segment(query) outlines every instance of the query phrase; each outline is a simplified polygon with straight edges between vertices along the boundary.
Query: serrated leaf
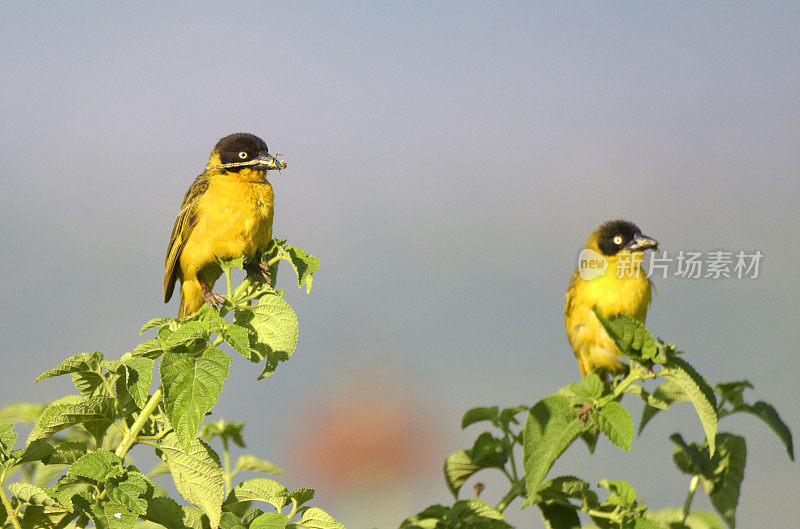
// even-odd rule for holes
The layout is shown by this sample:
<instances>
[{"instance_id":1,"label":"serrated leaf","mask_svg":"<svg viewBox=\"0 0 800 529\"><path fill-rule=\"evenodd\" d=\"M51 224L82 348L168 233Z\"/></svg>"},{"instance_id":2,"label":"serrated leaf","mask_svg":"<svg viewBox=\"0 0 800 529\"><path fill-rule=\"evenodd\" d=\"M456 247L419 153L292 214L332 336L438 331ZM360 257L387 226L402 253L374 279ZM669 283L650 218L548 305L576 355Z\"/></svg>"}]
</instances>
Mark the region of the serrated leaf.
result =
<instances>
[{"instance_id":1,"label":"serrated leaf","mask_svg":"<svg viewBox=\"0 0 800 529\"><path fill-rule=\"evenodd\" d=\"M134 357L140 357L149 358L154 360L160 357L165 351L164 344L157 338L148 340L138 345L130 354Z\"/></svg>"},{"instance_id":2,"label":"serrated leaf","mask_svg":"<svg viewBox=\"0 0 800 529\"><path fill-rule=\"evenodd\" d=\"M175 318L162 317L158 318L152 319L143 325L138 334L142 334L148 330L154 328L177 323L179 320Z\"/></svg>"},{"instance_id":3,"label":"serrated leaf","mask_svg":"<svg viewBox=\"0 0 800 529\"><path fill-rule=\"evenodd\" d=\"M501 409L497 420L500 424L501 429L505 432L509 424L520 424L516 417L516 415L524 411L528 411L529 410L528 406L522 405Z\"/></svg>"},{"instance_id":4,"label":"serrated leaf","mask_svg":"<svg viewBox=\"0 0 800 529\"><path fill-rule=\"evenodd\" d=\"M571 383L565 388L559 391L560 395L571 397L574 396L577 403L583 403L585 402L592 403L601 396L603 389L603 383L598 375L594 373L590 373L584 377L577 383Z\"/></svg>"},{"instance_id":5,"label":"serrated leaf","mask_svg":"<svg viewBox=\"0 0 800 529\"><path fill-rule=\"evenodd\" d=\"M526 473L526 486L529 493L537 490L540 484L556 460L588 427L579 417L568 398L561 396L551 395L540 401L531 408L524 430L524 465Z\"/></svg>"},{"instance_id":6,"label":"serrated leaf","mask_svg":"<svg viewBox=\"0 0 800 529\"><path fill-rule=\"evenodd\" d=\"M449 527L479 527L487 529L510 529L510 527L504 520L505 517L499 512L481 500L478 499L458 500L444 517L445 525Z\"/></svg>"},{"instance_id":7,"label":"serrated leaf","mask_svg":"<svg viewBox=\"0 0 800 529\"><path fill-rule=\"evenodd\" d=\"M172 498L166 497L156 497L148 499L147 513L142 517L148 520L161 525L168 529L202 529L201 517L202 511L196 508L177 504Z\"/></svg>"},{"instance_id":8,"label":"serrated leaf","mask_svg":"<svg viewBox=\"0 0 800 529\"><path fill-rule=\"evenodd\" d=\"M197 321L185 320L180 322L174 330L170 329L167 333L163 327L159 334L159 338L167 350L174 349L180 345L189 344L196 340L207 340L209 333L209 327L207 323L203 321Z\"/></svg>"},{"instance_id":9,"label":"serrated leaf","mask_svg":"<svg viewBox=\"0 0 800 529\"><path fill-rule=\"evenodd\" d=\"M18 435L13 430L15 425L11 424L0 424L0 454L8 455L14 448ZM4 460L0 456L0 461Z\"/></svg>"},{"instance_id":10,"label":"serrated leaf","mask_svg":"<svg viewBox=\"0 0 800 529\"><path fill-rule=\"evenodd\" d=\"M608 505L630 507L634 505L636 501L636 493L634 488L628 482L621 480L604 480L599 480L598 485L609 490L609 495L603 505Z\"/></svg>"},{"instance_id":11,"label":"serrated leaf","mask_svg":"<svg viewBox=\"0 0 800 529\"><path fill-rule=\"evenodd\" d=\"M534 499L530 504L546 502L554 500L567 500L571 498L580 500L584 510L593 509L599 505L596 493L590 489L589 483L581 479L574 476L561 476L543 481L535 495L529 495L529 499Z\"/></svg>"},{"instance_id":12,"label":"serrated leaf","mask_svg":"<svg viewBox=\"0 0 800 529\"><path fill-rule=\"evenodd\" d=\"M70 373L71 378L77 390L87 399L98 396L111 396L106 386L106 379L99 373L88 371L83 371L79 372L74 372Z\"/></svg>"},{"instance_id":13,"label":"serrated leaf","mask_svg":"<svg viewBox=\"0 0 800 529\"><path fill-rule=\"evenodd\" d=\"M46 371L36 378L35 383L45 379L51 378L66 374L83 371L92 371L99 372L100 363L103 359L103 355L99 352L89 353L84 352L72 356L66 359L54 368Z\"/></svg>"},{"instance_id":14,"label":"serrated leaf","mask_svg":"<svg viewBox=\"0 0 800 529\"><path fill-rule=\"evenodd\" d=\"M632 529L661 529L660 525L648 519L639 517L634 519Z\"/></svg>"},{"instance_id":15,"label":"serrated leaf","mask_svg":"<svg viewBox=\"0 0 800 529\"><path fill-rule=\"evenodd\" d=\"M288 489L284 486L273 480L266 478L256 478L239 483L231 490L225 502L226 505L246 501L261 501L269 503L274 506L279 510L288 502L287 498L289 493Z\"/></svg>"},{"instance_id":16,"label":"serrated leaf","mask_svg":"<svg viewBox=\"0 0 800 529\"><path fill-rule=\"evenodd\" d=\"M48 465L61 464L72 464L85 454L86 454L88 450L85 443L77 442L62 441L54 443L52 452L48 456L47 461Z\"/></svg>"},{"instance_id":17,"label":"serrated leaf","mask_svg":"<svg viewBox=\"0 0 800 529\"><path fill-rule=\"evenodd\" d=\"M659 385L650 397L653 399L652 404L648 398L648 404L643 410L638 432L640 435L646 425L657 413L663 409L668 409L669 406L676 402L689 400L685 391L672 380L668 379Z\"/></svg>"},{"instance_id":18,"label":"serrated leaf","mask_svg":"<svg viewBox=\"0 0 800 529\"><path fill-rule=\"evenodd\" d=\"M482 468L472 463L472 459L469 450L464 450L450 454L445 460L444 465L444 472L446 484L455 498L458 498L458 493L465 482L474 474Z\"/></svg>"},{"instance_id":19,"label":"serrated leaf","mask_svg":"<svg viewBox=\"0 0 800 529\"><path fill-rule=\"evenodd\" d=\"M77 396L70 396L76 399L59 399L45 409L29 435L28 442L41 438L47 437L57 432L74 425L81 424L94 435L97 440L108 427L112 424L116 417L115 402L112 397L96 397L83 401Z\"/></svg>"},{"instance_id":20,"label":"serrated leaf","mask_svg":"<svg viewBox=\"0 0 800 529\"><path fill-rule=\"evenodd\" d=\"M256 305L252 306L250 310L241 310L236 313L235 321L239 319L254 332L258 342L265 345L275 352L291 356L295 350L298 336L298 325L295 313L282 297L278 295L267 295L260 298Z\"/></svg>"},{"instance_id":21,"label":"serrated leaf","mask_svg":"<svg viewBox=\"0 0 800 529\"><path fill-rule=\"evenodd\" d=\"M710 448L710 454L713 455L715 450L715 440L718 423L718 418L716 410L716 400L712 388L694 369L690 364L678 357L673 357L663 364L659 375L671 380L677 384L685 393L694 406L705 432Z\"/></svg>"},{"instance_id":22,"label":"serrated leaf","mask_svg":"<svg viewBox=\"0 0 800 529\"><path fill-rule=\"evenodd\" d=\"M22 402L8 405L0 408L0 423L23 423L35 421L44 409L45 405L37 403Z\"/></svg>"},{"instance_id":23,"label":"serrated leaf","mask_svg":"<svg viewBox=\"0 0 800 529\"><path fill-rule=\"evenodd\" d=\"M63 508L57 500L49 495L48 492L41 488L28 483L11 483L6 486L11 493L19 499L22 503L43 506Z\"/></svg>"},{"instance_id":24,"label":"serrated leaf","mask_svg":"<svg viewBox=\"0 0 800 529\"><path fill-rule=\"evenodd\" d=\"M429 506L418 514L404 520L398 529L434 529L440 527L440 523L451 509L439 504Z\"/></svg>"},{"instance_id":25,"label":"serrated leaf","mask_svg":"<svg viewBox=\"0 0 800 529\"><path fill-rule=\"evenodd\" d=\"M742 380L717 384L714 389L720 396L721 401L730 401L734 407L744 404L743 397L743 392L747 389L752 389L753 385L748 380Z\"/></svg>"},{"instance_id":26,"label":"serrated leaf","mask_svg":"<svg viewBox=\"0 0 800 529\"><path fill-rule=\"evenodd\" d=\"M268 461L256 457L251 455L245 455L238 458L235 466L234 473L242 471L251 471L268 473L273 474L283 474L282 469Z\"/></svg>"},{"instance_id":27,"label":"serrated leaf","mask_svg":"<svg viewBox=\"0 0 800 529\"><path fill-rule=\"evenodd\" d=\"M717 437L718 452L712 459L711 463L713 467L710 479L703 478L702 482L716 510L731 528L735 528L735 512L740 495L741 483L743 479L747 453L745 439L739 436L727 433L719 433Z\"/></svg>"},{"instance_id":28,"label":"serrated leaf","mask_svg":"<svg viewBox=\"0 0 800 529\"><path fill-rule=\"evenodd\" d=\"M219 437L223 439L232 441L241 448L245 448L245 444L243 440L243 433L244 423L240 421L238 422L230 422L223 419L216 422L204 423L200 431L200 436L208 442L215 437Z\"/></svg>"},{"instance_id":29,"label":"serrated leaf","mask_svg":"<svg viewBox=\"0 0 800 529\"><path fill-rule=\"evenodd\" d=\"M164 438L159 446L162 458L168 465L177 489L182 496L191 503L201 508L208 517L212 527L218 526L221 515L221 509L224 492L223 473L218 455L204 442L196 438L192 438L186 450L175 433L170 433Z\"/></svg>"},{"instance_id":30,"label":"serrated leaf","mask_svg":"<svg viewBox=\"0 0 800 529\"><path fill-rule=\"evenodd\" d=\"M462 419L461 424L462 429L463 429L477 422L488 421L495 423L498 418L499 409L496 405L491 407L476 407L469 410L465 413Z\"/></svg>"},{"instance_id":31,"label":"serrated leaf","mask_svg":"<svg viewBox=\"0 0 800 529\"><path fill-rule=\"evenodd\" d=\"M198 427L206 413L212 409L221 394L223 383L228 376L231 359L225 352L215 348L206 350L199 356L168 352L162 358L160 368L161 380L165 395L164 399L165 411L179 438L186 446L196 436Z\"/></svg>"},{"instance_id":32,"label":"serrated leaf","mask_svg":"<svg viewBox=\"0 0 800 529\"><path fill-rule=\"evenodd\" d=\"M734 411L741 411L753 414L761 419L773 430L784 445L790 459L794 462L793 438L788 426L783 422L778 413L769 403L762 401L758 401L751 405L745 405Z\"/></svg>"},{"instance_id":33,"label":"serrated leaf","mask_svg":"<svg viewBox=\"0 0 800 529\"><path fill-rule=\"evenodd\" d=\"M249 527L252 522L260 515L264 514L263 510L256 508L251 508L246 511L242 516L242 520L241 520L244 525Z\"/></svg>"},{"instance_id":34,"label":"serrated leaf","mask_svg":"<svg viewBox=\"0 0 800 529\"><path fill-rule=\"evenodd\" d=\"M307 529L345 529L343 525L327 513L321 509L312 507L304 511L298 525Z\"/></svg>"},{"instance_id":35,"label":"serrated leaf","mask_svg":"<svg viewBox=\"0 0 800 529\"><path fill-rule=\"evenodd\" d=\"M276 512L268 512L261 515L254 519L248 529L284 529L288 523L289 519L286 515Z\"/></svg>"},{"instance_id":36,"label":"serrated leaf","mask_svg":"<svg viewBox=\"0 0 800 529\"><path fill-rule=\"evenodd\" d=\"M540 504L539 506L541 515L546 529L580 529L581 524L576 510L559 504Z\"/></svg>"},{"instance_id":37,"label":"serrated leaf","mask_svg":"<svg viewBox=\"0 0 800 529\"><path fill-rule=\"evenodd\" d=\"M137 515L127 510L124 506L112 501L105 501L101 503L97 500L91 501L82 496L76 496L75 504L79 506L87 513L94 523L97 529L133 529L137 520Z\"/></svg>"},{"instance_id":38,"label":"serrated leaf","mask_svg":"<svg viewBox=\"0 0 800 529\"><path fill-rule=\"evenodd\" d=\"M251 359L250 337L250 333L247 328L234 324L230 324L221 331L222 336L229 345L247 359Z\"/></svg>"},{"instance_id":39,"label":"serrated leaf","mask_svg":"<svg viewBox=\"0 0 800 529\"><path fill-rule=\"evenodd\" d=\"M673 451L673 459L677 467L683 472L690 475L702 474L706 472L709 466L710 461L708 455L703 451L694 443L688 444L679 433L674 433L669 437L676 445Z\"/></svg>"},{"instance_id":40,"label":"serrated leaf","mask_svg":"<svg viewBox=\"0 0 800 529\"><path fill-rule=\"evenodd\" d=\"M315 490L310 488L299 488L290 492L287 496L288 499L294 499L298 506L301 506L311 500L315 495Z\"/></svg>"},{"instance_id":41,"label":"serrated leaf","mask_svg":"<svg viewBox=\"0 0 800 529\"><path fill-rule=\"evenodd\" d=\"M89 453L78 459L70 468L67 473L68 476L79 476L99 483L104 481L108 478L119 473L123 463L121 458L112 452L104 449L98 449L97 451Z\"/></svg>"},{"instance_id":42,"label":"serrated leaf","mask_svg":"<svg viewBox=\"0 0 800 529\"><path fill-rule=\"evenodd\" d=\"M154 364L154 360L150 358L142 356L134 356L124 359L123 364L126 368L125 373L125 383L129 393L136 403L136 404L142 410L149 399L149 390L152 380L152 372Z\"/></svg>"},{"instance_id":43,"label":"serrated leaf","mask_svg":"<svg viewBox=\"0 0 800 529\"><path fill-rule=\"evenodd\" d=\"M625 356L639 361L652 359L658 352L656 342L643 324L624 314L606 318L595 306L594 311L599 320L615 343L620 352Z\"/></svg>"},{"instance_id":44,"label":"serrated leaf","mask_svg":"<svg viewBox=\"0 0 800 529\"><path fill-rule=\"evenodd\" d=\"M143 515L147 513L147 501L140 497L147 491L148 483L140 473L134 472L127 472L124 478L120 481L114 480L106 488L110 499L124 506L130 511Z\"/></svg>"},{"instance_id":45,"label":"serrated leaf","mask_svg":"<svg viewBox=\"0 0 800 529\"><path fill-rule=\"evenodd\" d=\"M38 439L33 441L32 441L22 450L14 464L16 465L28 463L36 461L49 461L50 456L53 451L53 446L43 439Z\"/></svg>"},{"instance_id":46,"label":"serrated leaf","mask_svg":"<svg viewBox=\"0 0 800 529\"><path fill-rule=\"evenodd\" d=\"M623 406L613 401L606 404L600 411L597 418L599 428L613 444L627 451L630 451L633 434L633 422L629 413Z\"/></svg>"}]
</instances>

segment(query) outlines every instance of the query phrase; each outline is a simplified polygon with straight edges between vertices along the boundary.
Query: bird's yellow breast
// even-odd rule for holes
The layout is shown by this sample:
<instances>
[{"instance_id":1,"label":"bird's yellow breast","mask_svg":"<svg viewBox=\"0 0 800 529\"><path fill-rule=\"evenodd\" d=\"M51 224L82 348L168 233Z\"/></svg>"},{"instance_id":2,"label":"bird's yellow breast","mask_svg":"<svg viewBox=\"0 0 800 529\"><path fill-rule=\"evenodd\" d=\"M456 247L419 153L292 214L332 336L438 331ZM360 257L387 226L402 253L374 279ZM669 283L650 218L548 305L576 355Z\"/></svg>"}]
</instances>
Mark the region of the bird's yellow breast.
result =
<instances>
[{"instance_id":1,"label":"bird's yellow breast","mask_svg":"<svg viewBox=\"0 0 800 529\"><path fill-rule=\"evenodd\" d=\"M568 339L578 361L581 374L585 375L595 368L613 373L621 369L622 365L617 359L621 354L593 312L594 305L605 315L612 316L626 314L643 323L652 297L650 281L638 267L630 277L617 277L614 264L610 262L606 273L593 279L583 280L576 270L570 283L565 302L565 325Z\"/></svg>"},{"instance_id":2,"label":"bird's yellow breast","mask_svg":"<svg viewBox=\"0 0 800 529\"><path fill-rule=\"evenodd\" d=\"M248 174L221 173L209 177L209 187L197 201L197 221L180 256L181 269L184 275L196 275L200 269L209 267L213 268L217 259L253 258L257 252L267 249L272 236L272 230L274 197L271 185L261 175L260 179L256 173Z\"/></svg>"}]
</instances>

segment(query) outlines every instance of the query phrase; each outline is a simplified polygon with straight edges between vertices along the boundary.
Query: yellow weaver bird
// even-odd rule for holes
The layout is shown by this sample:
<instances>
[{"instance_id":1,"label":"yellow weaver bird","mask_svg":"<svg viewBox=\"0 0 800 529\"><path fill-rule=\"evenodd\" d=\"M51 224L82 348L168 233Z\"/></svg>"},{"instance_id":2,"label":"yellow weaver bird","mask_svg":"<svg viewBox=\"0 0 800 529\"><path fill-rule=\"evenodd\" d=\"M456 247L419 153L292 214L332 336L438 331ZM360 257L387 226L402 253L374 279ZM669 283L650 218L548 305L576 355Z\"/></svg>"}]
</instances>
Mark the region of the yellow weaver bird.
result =
<instances>
[{"instance_id":1,"label":"yellow weaver bird","mask_svg":"<svg viewBox=\"0 0 800 529\"><path fill-rule=\"evenodd\" d=\"M574 352L582 377L595 370L603 376L607 373L612 375L624 370L624 365L617 358L622 355L592 310L595 305L604 316L627 315L643 323L651 300L651 283L641 268L644 251L648 249L657 250L658 242L642 234L639 228L631 222L623 220L613 220L600 225L589 237L579 259L579 265L571 277L566 294L564 314L567 338Z\"/></svg>"},{"instance_id":2,"label":"yellow weaver bird","mask_svg":"<svg viewBox=\"0 0 800 529\"><path fill-rule=\"evenodd\" d=\"M248 273L261 273L267 279L266 269L256 260L271 242L274 207L273 189L266 178L266 170L286 168L286 164L270 155L266 143L261 139L249 133L235 133L220 139L212 151L204 172L197 177L186 192L173 228L165 259L164 302L170 301L176 281L182 282L178 317L185 317L192 314L206 302L212 305L223 302L222 297L212 292L213 285L222 272L217 260L245 257Z\"/></svg>"}]
</instances>

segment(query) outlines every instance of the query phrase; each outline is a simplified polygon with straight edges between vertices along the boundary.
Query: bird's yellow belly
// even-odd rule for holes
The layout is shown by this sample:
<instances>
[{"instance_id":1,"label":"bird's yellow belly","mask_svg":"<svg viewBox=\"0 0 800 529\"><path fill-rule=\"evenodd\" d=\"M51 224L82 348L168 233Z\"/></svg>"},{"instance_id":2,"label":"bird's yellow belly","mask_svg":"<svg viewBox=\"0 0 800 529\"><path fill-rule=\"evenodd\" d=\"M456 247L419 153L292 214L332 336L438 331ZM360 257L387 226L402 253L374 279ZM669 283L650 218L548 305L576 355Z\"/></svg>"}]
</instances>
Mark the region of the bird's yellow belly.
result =
<instances>
[{"instance_id":1,"label":"bird's yellow belly","mask_svg":"<svg viewBox=\"0 0 800 529\"><path fill-rule=\"evenodd\" d=\"M256 183L235 181L221 179L213 181L198 203L198 220L180 256L180 265L183 276L196 276L201 269L211 282L219 275L219 268L216 263L218 259L232 259L240 257L251 259L259 252L267 248L272 236L273 206L273 195L271 187L268 183Z\"/></svg>"}]
</instances>

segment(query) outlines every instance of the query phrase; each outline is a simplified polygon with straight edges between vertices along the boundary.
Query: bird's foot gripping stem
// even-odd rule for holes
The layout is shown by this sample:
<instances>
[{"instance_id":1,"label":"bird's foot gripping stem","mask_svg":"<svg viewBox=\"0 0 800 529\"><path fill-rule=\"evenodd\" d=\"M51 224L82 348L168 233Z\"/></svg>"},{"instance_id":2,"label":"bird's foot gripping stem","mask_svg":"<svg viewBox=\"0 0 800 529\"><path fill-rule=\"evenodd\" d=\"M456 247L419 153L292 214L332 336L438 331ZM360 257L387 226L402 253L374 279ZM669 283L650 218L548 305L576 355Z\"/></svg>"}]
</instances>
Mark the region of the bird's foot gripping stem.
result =
<instances>
[{"instance_id":1,"label":"bird's foot gripping stem","mask_svg":"<svg viewBox=\"0 0 800 529\"><path fill-rule=\"evenodd\" d=\"M262 277L270 287L274 287L274 281L270 273L270 269L266 264L259 262L249 262L244 265L244 268L248 275L253 278L257 286Z\"/></svg>"},{"instance_id":2,"label":"bird's foot gripping stem","mask_svg":"<svg viewBox=\"0 0 800 529\"><path fill-rule=\"evenodd\" d=\"M199 280L203 294L203 297L206 303L212 307L216 308L217 305L223 305L226 298L220 295L213 293L203 279Z\"/></svg>"}]
</instances>

